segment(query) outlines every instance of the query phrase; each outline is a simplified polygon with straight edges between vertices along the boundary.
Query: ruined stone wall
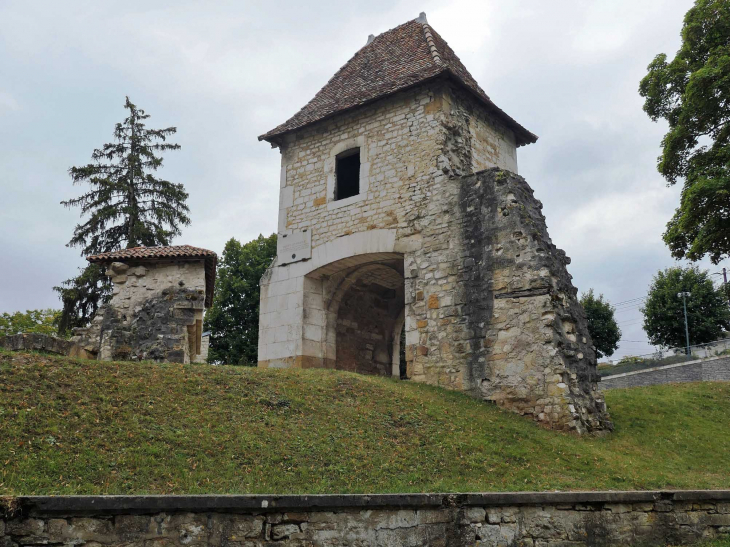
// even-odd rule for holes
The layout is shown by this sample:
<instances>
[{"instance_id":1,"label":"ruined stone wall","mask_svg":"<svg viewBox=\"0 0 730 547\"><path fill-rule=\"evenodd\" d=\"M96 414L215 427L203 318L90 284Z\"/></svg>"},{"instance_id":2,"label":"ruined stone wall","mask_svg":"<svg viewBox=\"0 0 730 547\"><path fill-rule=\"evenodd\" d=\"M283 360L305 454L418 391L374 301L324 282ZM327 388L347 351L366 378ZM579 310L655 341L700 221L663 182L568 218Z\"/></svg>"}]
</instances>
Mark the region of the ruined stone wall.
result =
<instances>
[{"instance_id":1,"label":"ruined stone wall","mask_svg":"<svg viewBox=\"0 0 730 547\"><path fill-rule=\"evenodd\" d=\"M88 328L76 330L76 335L72 340L80 350L77 356L97 358L104 360L150 360L188 363L196 359L198 349L196 342L202 332L202 324L205 296L205 271L203 261L185 261L181 262L156 262L132 265L116 262L111 264L106 270L113 283L113 292L111 301L99 310Z\"/></svg>"},{"instance_id":2,"label":"ruined stone wall","mask_svg":"<svg viewBox=\"0 0 730 547\"><path fill-rule=\"evenodd\" d=\"M421 221L423 245L406 263L406 335L409 375L415 380L462 390L528 416L552 428L590 431L611 428L601 394L597 390L596 360L587 329L587 322L566 268L570 260L550 242L539 202L526 182L517 175L495 168L472 175L451 178L443 183L442 201Z\"/></svg>"},{"instance_id":3,"label":"ruined stone wall","mask_svg":"<svg viewBox=\"0 0 730 547\"><path fill-rule=\"evenodd\" d=\"M20 545L124 545L297 546L335 546L524 547L605 547L681 545L730 535L730 491L677 491L673 492L608 492L433 494L267 496L151 496L27 497L7 501L0 527L0 546L13 547Z\"/></svg>"},{"instance_id":4,"label":"ruined stone wall","mask_svg":"<svg viewBox=\"0 0 730 547\"><path fill-rule=\"evenodd\" d=\"M70 355L73 346L72 341L45 334L33 333L23 333L3 336L0 336L0 347L13 351L41 351L64 355Z\"/></svg>"}]
</instances>

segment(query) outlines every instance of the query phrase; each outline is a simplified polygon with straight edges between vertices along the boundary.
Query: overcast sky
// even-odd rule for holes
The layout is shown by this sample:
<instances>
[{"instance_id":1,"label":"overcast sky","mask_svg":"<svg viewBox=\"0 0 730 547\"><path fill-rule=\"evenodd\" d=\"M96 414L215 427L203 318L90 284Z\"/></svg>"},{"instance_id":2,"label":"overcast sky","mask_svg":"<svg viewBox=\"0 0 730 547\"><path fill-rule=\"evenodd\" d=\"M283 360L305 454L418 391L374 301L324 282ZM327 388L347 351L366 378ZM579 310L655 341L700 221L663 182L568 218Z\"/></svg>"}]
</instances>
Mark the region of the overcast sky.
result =
<instances>
[{"instance_id":1,"label":"overcast sky","mask_svg":"<svg viewBox=\"0 0 730 547\"><path fill-rule=\"evenodd\" d=\"M77 210L64 209L59 203L84 191L72 186L67 168L88 163L92 150L111 140L114 123L123 120L125 95L150 114L149 128L176 126L180 151L168 153L161 176L184 185L189 193L192 223L174 243L205 247L220 253L229 237L244 241L275 231L278 205L279 153L255 138L283 121L306 103L368 38L426 12L429 22L449 43L484 89L500 107L540 137L537 143L518 150L519 170L542 200L552 240L573 259L569 269L579 290L593 288L616 303L644 296L655 271L675 264L660 236L679 201L679 187L667 188L655 167L665 125L652 123L644 113L637 88L649 62L660 51L673 56L678 48L682 17L693 2L686 0L543 1L529 0L316 2L288 1L51 1L0 1L0 248L4 260L0 275L0 312L61 306L51 287L72 276L85 262L77 249L65 247L79 218ZM616 356L650 352L636 306L618 312L624 340ZM723 267L704 262L700 265L715 273Z\"/></svg>"}]
</instances>

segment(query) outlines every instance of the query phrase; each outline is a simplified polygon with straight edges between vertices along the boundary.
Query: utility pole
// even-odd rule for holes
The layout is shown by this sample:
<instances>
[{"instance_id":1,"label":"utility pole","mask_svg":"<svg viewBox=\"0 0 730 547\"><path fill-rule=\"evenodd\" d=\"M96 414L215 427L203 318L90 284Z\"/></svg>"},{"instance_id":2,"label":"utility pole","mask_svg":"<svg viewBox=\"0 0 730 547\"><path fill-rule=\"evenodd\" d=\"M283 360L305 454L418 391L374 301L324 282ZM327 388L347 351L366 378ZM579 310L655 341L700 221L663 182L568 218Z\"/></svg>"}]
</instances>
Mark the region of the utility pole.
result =
<instances>
[{"instance_id":1,"label":"utility pole","mask_svg":"<svg viewBox=\"0 0 730 547\"><path fill-rule=\"evenodd\" d=\"M684 317L685 328L686 342L686 355L691 355L690 348L690 343L689 336L687 315L686 300L687 297L691 297L691 292L681 292L676 294L683 299Z\"/></svg>"},{"instance_id":2,"label":"utility pole","mask_svg":"<svg viewBox=\"0 0 730 547\"><path fill-rule=\"evenodd\" d=\"M725 267L723 267L722 272L717 272L716 272L711 275L719 275L722 273L724 282L723 283L722 288L725 293L726 293L727 297L727 302L730 307L730 293L728 293L727 288L727 271Z\"/></svg>"}]
</instances>

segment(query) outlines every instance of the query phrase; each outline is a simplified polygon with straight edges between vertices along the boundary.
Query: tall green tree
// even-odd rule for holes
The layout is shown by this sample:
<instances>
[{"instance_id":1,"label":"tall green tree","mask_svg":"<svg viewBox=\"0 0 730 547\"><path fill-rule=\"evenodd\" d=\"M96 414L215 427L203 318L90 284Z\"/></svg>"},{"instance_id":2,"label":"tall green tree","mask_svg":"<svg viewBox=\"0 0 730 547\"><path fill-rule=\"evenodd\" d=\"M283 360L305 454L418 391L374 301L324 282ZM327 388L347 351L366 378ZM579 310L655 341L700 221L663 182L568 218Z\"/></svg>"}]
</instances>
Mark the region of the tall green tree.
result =
<instances>
[{"instance_id":1,"label":"tall green tree","mask_svg":"<svg viewBox=\"0 0 730 547\"><path fill-rule=\"evenodd\" d=\"M671 185L684 178L684 184L679 207L668 224L663 237L674 257L698 260L707 255L715 263L730 255L730 177L730 2L726 0L696 0L695 5L686 14L682 31L682 46L670 63L665 54L659 54L648 67L648 74L641 80L639 91L645 99L644 109L654 122L661 118L668 122L669 129L662 141L662 153L658 161L658 170Z\"/></svg>"},{"instance_id":2,"label":"tall green tree","mask_svg":"<svg viewBox=\"0 0 730 547\"><path fill-rule=\"evenodd\" d=\"M260 279L276 255L276 233L268 237L261 236L243 245L232 237L226 244L217 270L216 289L212 307L207 312L205 318L205 328L211 332L208 362L215 363L255 366L257 364L259 319Z\"/></svg>"},{"instance_id":3,"label":"tall green tree","mask_svg":"<svg viewBox=\"0 0 730 547\"><path fill-rule=\"evenodd\" d=\"M70 168L69 173L75 185L88 184L91 188L81 196L62 202L65 207L79 207L85 222L77 225L68 246L81 248L82 256L102 253L140 246L168 246L174 236L180 235L180 227L190 224L186 202L188 195L181 184L173 183L155 176L155 172L163 166L162 152L180 149L180 145L167 142L167 138L176 133L177 128L148 129L143 122L151 116L127 99L124 106L129 112L123 122L115 124L114 141L93 152L92 162L84 166ZM86 325L96 311L110 297L111 287L103 268L90 264L77 276L54 288L63 300L63 311L59 331L64 332L73 327Z\"/></svg>"},{"instance_id":4,"label":"tall green tree","mask_svg":"<svg viewBox=\"0 0 730 547\"><path fill-rule=\"evenodd\" d=\"M692 293L686 300L690 341L692 345L711 342L720 338L723 331L730 329L730 311L722 289L715 287L707 271L703 271L694 266L689 268L673 267L658 272L653 279L645 304L641 311L644 316L644 328L651 344L667 347L685 347L685 332L683 302L678 293L687 292Z\"/></svg>"},{"instance_id":5,"label":"tall green tree","mask_svg":"<svg viewBox=\"0 0 730 547\"><path fill-rule=\"evenodd\" d=\"M615 319L615 308L606 300L602 294L596 297L592 288L589 291L581 295L580 302L585 310L588 321L588 328L591 338L596 349L597 357L611 356L618 347L618 343L621 336L621 331Z\"/></svg>"},{"instance_id":6,"label":"tall green tree","mask_svg":"<svg viewBox=\"0 0 730 547\"><path fill-rule=\"evenodd\" d=\"M37 310L28 310L25 312L6 313L0 314L0 336L10 335L24 333L35 333L52 335L56 333L61 314L61 310L47 309L41 309Z\"/></svg>"}]
</instances>

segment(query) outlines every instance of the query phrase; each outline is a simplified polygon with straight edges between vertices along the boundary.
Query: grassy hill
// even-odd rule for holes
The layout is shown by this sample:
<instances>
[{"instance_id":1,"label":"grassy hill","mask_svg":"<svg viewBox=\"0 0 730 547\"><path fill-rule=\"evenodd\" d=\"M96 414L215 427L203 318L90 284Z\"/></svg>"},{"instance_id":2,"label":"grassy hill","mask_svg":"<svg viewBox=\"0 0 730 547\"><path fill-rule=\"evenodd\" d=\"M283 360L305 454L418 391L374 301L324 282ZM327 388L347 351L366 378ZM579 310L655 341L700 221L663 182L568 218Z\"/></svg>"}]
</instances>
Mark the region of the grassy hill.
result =
<instances>
[{"instance_id":1,"label":"grassy hill","mask_svg":"<svg viewBox=\"0 0 730 547\"><path fill-rule=\"evenodd\" d=\"M81 361L40 355L0 352L0 495L40 494L155 493L307 493L605 489L730 488L730 383L687 384L609 391L606 399L617 428L614 434L604 438L586 438L543 430L530 421L464 395L414 383L326 370L261 370L245 368Z\"/></svg>"}]
</instances>

